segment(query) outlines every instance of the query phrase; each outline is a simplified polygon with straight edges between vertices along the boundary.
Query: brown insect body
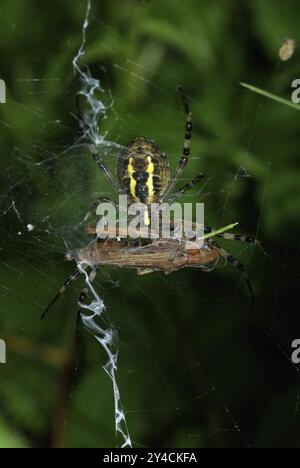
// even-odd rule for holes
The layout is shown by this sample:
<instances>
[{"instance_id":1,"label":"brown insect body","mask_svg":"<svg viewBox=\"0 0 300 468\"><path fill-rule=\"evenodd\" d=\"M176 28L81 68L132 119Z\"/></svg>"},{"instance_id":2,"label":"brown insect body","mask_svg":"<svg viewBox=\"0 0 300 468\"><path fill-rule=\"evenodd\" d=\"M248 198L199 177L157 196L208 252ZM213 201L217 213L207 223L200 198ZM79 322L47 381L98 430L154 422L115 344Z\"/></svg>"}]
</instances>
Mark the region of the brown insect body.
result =
<instances>
[{"instance_id":1,"label":"brown insect body","mask_svg":"<svg viewBox=\"0 0 300 468\"><path fill-rule=\"evenodd\" d=\"M74 260L88 264L91 268L104 265L116 266L126 268L134 268L140 270L171 272L187 267L205 267L214 262L219 258L220 254L219 250L213 246L207 243L200 247L196 242L179 241L174 239L162 240L153 241L145 245L139 246L127 244L121 241L111 240L92 243L75 254L70 254L65 258L70 261Z\"/></svg>"}]
</instances>

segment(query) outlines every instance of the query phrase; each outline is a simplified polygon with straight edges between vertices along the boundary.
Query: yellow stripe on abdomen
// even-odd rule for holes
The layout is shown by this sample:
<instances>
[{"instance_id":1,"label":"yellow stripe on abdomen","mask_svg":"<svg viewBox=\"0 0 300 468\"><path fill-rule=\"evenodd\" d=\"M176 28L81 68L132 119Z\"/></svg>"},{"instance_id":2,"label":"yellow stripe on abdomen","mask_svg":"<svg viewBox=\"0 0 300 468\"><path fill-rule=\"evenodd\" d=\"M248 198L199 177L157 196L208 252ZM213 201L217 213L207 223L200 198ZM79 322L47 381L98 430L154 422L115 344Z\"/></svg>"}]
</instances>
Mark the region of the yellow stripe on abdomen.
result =
<instances>
[{"instance_id":1,"label":"yellow stripe on abdomen","mask_svg":"<svg viewBox=\"0 0 300 468\"><path fill-rule=\"evenodd\" d=\"M133 158L130 158L129 160L128 169L127 167L129 178L130 176L130 193L132 197L136 198L136 187L137 183L133 176L133 175L135 172L134 168L133 167Z\"/></svg>"},{"instance_id":2,"label":"yellow stripe on abdomen","mask_svg":"<svg viewBox=\"0 0 300 468\"><path fill-rule=\"evenodd\" d=\"M148 156L147 159L148 165L146 171L148 174L148 179L146 183L147 189L148 187L148 203L152 203L155 195L154 182L154 175L155 167L150 156Z\"/></svg>"}]
</instances>

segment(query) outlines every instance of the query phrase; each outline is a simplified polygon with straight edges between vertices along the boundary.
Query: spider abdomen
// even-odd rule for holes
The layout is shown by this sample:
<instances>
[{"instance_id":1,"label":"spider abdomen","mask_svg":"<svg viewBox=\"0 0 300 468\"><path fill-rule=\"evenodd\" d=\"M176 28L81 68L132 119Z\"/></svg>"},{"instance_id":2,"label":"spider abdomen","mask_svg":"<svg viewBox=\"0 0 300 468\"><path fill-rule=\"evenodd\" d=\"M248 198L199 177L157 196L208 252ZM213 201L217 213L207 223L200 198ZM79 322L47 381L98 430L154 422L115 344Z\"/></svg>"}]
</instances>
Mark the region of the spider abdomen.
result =
<instances>
[{"instance_id":1,"label":"spider abdomen","mask_svg":"<svg viewBox=\"0 0 300 468\"><path fill-rule=\"evenodd\" d=\"M118 175L121 186L132 201L143 203L147 205L155 202L159 202L160 196L169 183L170 177L170 172L168 160L164 154L152 140L141 137L137 137L130 143L120 156L118 163Z\"/></svg>"}]
</instances>

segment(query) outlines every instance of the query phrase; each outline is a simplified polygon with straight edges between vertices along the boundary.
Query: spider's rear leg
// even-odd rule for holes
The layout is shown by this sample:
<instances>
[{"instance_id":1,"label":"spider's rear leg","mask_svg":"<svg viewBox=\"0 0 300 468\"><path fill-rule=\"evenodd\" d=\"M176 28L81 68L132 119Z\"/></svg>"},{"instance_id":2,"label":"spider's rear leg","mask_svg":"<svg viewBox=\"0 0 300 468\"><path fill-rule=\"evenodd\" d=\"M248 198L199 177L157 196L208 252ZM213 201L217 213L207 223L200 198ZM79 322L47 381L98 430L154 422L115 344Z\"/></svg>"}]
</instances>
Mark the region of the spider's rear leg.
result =
<instances>
[{"instance_id":1,"label":"spider's rear leg","mask_svg":"<svg viewBox=\"0 0 300 468\"><path fill-rule=\"evenodd\" d=\"M253 303L255 299L255 294L251 283L247 274L246 267L228 252L217 244L216 242L210 239L209 238L208 242L217 248L222 256L237 269L241 272L243 276L248 287L249 291L251 295L251 302Z\"/></svg>"},{"instance_id":2,"label":"spider's rear leg","mask_svg":"<svg viewBox=\"0 0 300 468\"><path fill-rule=\"evenodd\" d=\"M54 297L45 309L41 317L41 319L43 319L51 308L65 291L66 291L67 288L72 285L77 278L78 278L81 273L81 272L78 268L76 271L65 280L64 284L57 294Z\"/></svg>"},{"instance_id":3,"label":"spider's rear leg","mask_svg":"<svg viewBox=\"0 0 300 468\"><path fill-rule=\"evenodd\" d=\"M241 242L251 244L259 244L259 242L256 238L246 235L239 235L228 233L220 233L222 234L217 234L216 236L225 240L228 240ZM214 231L215 229L211 227L206 227L205 225L204 230L205 233L210 233Z\"/></svg>"}]
</instances>

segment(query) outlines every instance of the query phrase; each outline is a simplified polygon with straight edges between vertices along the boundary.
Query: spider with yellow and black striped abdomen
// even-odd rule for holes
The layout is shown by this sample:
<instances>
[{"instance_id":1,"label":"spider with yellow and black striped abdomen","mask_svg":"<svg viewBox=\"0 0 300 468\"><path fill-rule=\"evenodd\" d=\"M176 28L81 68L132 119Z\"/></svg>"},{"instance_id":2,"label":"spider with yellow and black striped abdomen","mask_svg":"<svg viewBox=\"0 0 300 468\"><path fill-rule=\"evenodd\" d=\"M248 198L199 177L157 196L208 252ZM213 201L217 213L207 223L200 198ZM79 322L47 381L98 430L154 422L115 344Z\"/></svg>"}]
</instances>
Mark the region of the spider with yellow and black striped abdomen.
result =
<instances>
[{"instance_id":1,"label":"spider with yellow and black striped abdomen","mask_svg":"<svg viewBox=\"0 0 300 468\"><path fill-rule=\"evenodd\" d=\"M192 135L192 115L189 108L187 99L181 87L177 87L182 97L186 114L185 136L182 155L174 176L171 178L169 163L168 159L155 142L149 138L141 137L135 137L121 153L118 160L117 169L118 180L117 181L98 154L94 146L89 147L95 161L100 169L104 172L109 180L119 193L123 193L127 194L131 203L136 202L142 203L148 206L152 203L159 203L173 201L177 198L185 193L202 180L205 176L201 173L189 183L185 185L173 193L174 186L180 178L189 159L190 151L190 142Z\"/></svg>"},{"instance_id":2,"label":"spider with yellow and black striped abdomen","mask_svg":"<svg viewBox=\"0 0 300 468\"><path fill-rule=\"evenodd\" d=\"M143 137L135 137L121 153L118 160L117 169L118 180L116 179L102 159L94 145L89 146L91 154L99 169L103 172L114 188L120 194L128 194L129 204L136 202L142 203L148 207L153 203L172 202L202 181L205 176L201 173L191 181L180 188L174 191L175 185L179 180L189 160L190 152L190 145L192 134L192 114L189 109L188 101L181 87L177 87L182 98L186 115L185 134L182 154L173 177L171 177L169 163L167 157L153 140ZM247 276L245 267L236 259L212 239L207 239L207 245L218 250L223 257L244 275L252 296L254 296L252 288ZM79 268L65 281L64 285L46 309L43 316L58 298L78 277L81 270ZM257 241L253 237L243 236L226 233L215 235L226 240L240 241L252 244ZM91 282L95 279L97 266L93 265L90 277ZM204 227L205 233L213 232L213 228ZM81 296L81 301L87 293L83 292ZM148 225L152 220L148 218Z\"/></svg>"}]
</instances>

